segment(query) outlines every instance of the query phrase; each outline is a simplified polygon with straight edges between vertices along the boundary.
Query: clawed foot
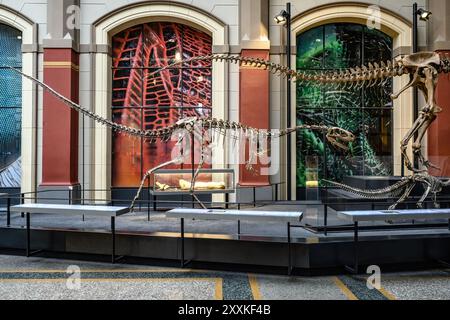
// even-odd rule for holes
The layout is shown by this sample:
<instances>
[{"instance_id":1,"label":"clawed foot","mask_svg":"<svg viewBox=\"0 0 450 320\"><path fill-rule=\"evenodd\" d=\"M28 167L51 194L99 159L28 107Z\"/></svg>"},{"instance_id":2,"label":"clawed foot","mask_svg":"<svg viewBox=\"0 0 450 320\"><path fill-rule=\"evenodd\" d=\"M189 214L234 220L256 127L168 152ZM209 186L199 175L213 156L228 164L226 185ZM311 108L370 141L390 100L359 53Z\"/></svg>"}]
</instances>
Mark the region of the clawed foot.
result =
<instances>
[{"instance_id":1,"label":"clawed foot","mask_svg":"<svg viewBox=\"0 0 450 320\"><path fill-rule=\"evenodd\" d=\"M390 211L392 211L396 210L396 208L398 204L395 204L391 206L387 209Z\"/></svg>"}]
</instances>

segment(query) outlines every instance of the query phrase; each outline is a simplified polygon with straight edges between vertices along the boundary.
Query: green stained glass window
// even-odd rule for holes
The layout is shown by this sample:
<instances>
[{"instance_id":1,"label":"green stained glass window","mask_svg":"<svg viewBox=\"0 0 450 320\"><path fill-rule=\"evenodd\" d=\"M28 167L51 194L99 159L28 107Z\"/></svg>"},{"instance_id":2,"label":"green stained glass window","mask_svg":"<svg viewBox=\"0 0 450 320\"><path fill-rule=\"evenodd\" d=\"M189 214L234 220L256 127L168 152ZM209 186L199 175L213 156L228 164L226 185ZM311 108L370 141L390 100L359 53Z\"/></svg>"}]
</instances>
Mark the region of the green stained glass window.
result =
<instances>
[{"instance_id":1,"label":"green stained glass window","mask_svg":"<svg viewBox=\"0 0 450 320\"><path fill-rule=\"evenodd\" d=\"M299 82L297 86L297 124L323 124L342 127L356 134L357 138L348 153L344 153L334 148L325 142L325 137L320 133L305 130L298 133L297 140L297 186L301 188L306 186L308 181L328 179L341 182L343 177L351 175L390 175L393 167L392 154L392 103L390 97L392 90L392 81L387 81L381 85L365 88L326 86ZM306 72L317 72L339 70L392 59L392 38L378 30L372 30L363 25L347 23L336 23L313 28L297 36L297 69Z\"/></svg>"}]
</instances>

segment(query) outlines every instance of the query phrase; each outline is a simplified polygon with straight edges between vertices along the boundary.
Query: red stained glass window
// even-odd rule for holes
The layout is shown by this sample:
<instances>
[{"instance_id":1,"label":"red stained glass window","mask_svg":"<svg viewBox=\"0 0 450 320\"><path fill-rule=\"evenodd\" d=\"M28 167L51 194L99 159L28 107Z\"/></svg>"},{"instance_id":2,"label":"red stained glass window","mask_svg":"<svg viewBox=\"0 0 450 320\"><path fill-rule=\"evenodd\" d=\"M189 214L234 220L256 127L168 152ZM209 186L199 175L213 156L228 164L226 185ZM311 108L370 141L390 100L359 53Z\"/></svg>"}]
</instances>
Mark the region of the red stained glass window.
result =
<instances>
[{"instance_id":1,"label":"red stained glass window","mask_svg":"<svg viewBox=\"0 0 450 320\"><path fill-rule=\"evenodd\" d=\"M211 64L207 62L195 62L177 66L156 74L155 71L181 59L212 54L212 43L210 35L189 26L167 22L158 22L135 26L121 32L113 37L112 104L114 121L128 126L147 130L160 128L174 123L182 118L194 116L210 116L212 105L212 77ZM137 187L145 172L159 164L170 160L174 142L163 143L159 142L149 145L140 139L119 134L114 134L112 144L112 187Z\"/></svg>"}]
</instances>

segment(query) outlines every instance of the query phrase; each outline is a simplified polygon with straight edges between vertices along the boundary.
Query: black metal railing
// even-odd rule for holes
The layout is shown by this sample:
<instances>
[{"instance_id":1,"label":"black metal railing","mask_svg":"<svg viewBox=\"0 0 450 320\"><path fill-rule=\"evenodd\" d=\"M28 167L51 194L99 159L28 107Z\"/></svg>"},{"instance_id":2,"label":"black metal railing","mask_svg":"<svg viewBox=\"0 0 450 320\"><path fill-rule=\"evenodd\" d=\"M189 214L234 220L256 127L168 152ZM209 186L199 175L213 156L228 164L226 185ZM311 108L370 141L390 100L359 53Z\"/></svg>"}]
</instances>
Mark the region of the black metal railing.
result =
<instances>
[{"instance_id":1,"label":"black metal railing","mask_svg":"<svg viewBox=\"0 0 450 320\"><path fill-rule=\"evenodd\" d=\"M230 202L228 196L224 202L203 201L208 207L236 209L262 207L269 205L281 205L291 211L290 207L294 210L298 206L321 208L323 212L323 224L311 225L306 224L302 226L314 232L321 233L326 235L330 232L344 232L353 230L353 225L349 224L344 224L329 226L330 211L333 207L344 206L346 211L359 210L363 206L369 210L386 210L398 199L394 198L384 200L346 201L342 199L335 200L326 198L318 201L285 201L276 199L272 200L256 200L256 194L254 190L253 194L254 196L251 201L240 201L239 197L236 197L236 201ZM115 199L111 198L105 199L80 197L82 198L76 198L73 192L69 192L69 198L54 197L44 196L49 193L61 191L59 190L44 190L42 191L10 194L1 198L6 200L6 223L7 227L11 227L11 207L13 203L38 202L67 201L67 203L79 203L93 205L98 205L127 206L131 203L131 199ZM148 199L140 199L136 202L136 206L142 213L142 209L146 210L149 221L152 212L161 211L171 207L175 202L177 206L186 207L195 207L196 203L194 199L190 199L186 200L186 197L176 200L165 200L148 196ZM415 228L446 228L449 223L424 223L416 224L413 220L410 225L406 224L398 225L377 225L362 227L360 229L374 230ZM413 197L401 204L403 208L411 209L415 208L419 197ZM443 196L439 198L439 203L442 208L450 208L450 196ZM84 192L104 192L111 193L113 189L85 189ZM431 208L435 202L428 200L424 202L424 208ZM278 188L280 184L273 184ZM23 212L20 216L24 217ZM146 194L150 195L150 191Z\"/></svg>"}]
</instances>

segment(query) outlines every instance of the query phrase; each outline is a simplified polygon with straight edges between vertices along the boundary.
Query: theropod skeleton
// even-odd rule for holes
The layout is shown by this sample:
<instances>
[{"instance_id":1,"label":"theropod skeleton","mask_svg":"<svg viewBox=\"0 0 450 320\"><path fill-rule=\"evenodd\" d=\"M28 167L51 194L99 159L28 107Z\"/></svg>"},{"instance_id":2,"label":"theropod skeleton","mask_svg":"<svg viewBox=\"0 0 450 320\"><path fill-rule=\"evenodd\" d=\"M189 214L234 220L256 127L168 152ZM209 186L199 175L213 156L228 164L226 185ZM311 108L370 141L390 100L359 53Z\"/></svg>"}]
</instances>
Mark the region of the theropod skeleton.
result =
<instances>
[{"instance_id":1,"label":"theropod skeleton","mask_svg":"<svg viewBox=\"0 0 450 320\"><path fill-rule=\"evenodd\" d=\"M142 138L149 143L153 143L157 141L168 142L176 134L178 134L178 140L177 145L181 145L187 136L198 136L202 139L200 163L192 178L190 192L197 202L204 207L202 203L195 195L194 188L196 179L205 161L205 156L204 147L209 142L208 139L203 139L203 131L208 130L213 130L225 138L230 131L236 140L241 137L249 139L251 144L257 145L260 139L274 139L282 137L304 129L315 130L324 132L329 143L334 146L344 150L348 150L348 144L354 141L355 137L352 133L337 127L331 127L320 125L303 125L292 128L277 131L273 130L266 130L253 128L236 122L206 118L198 118L196 117L183 119L176 123L167 127L154 130L142 130L128 127L104 118L94 113L74 102L68 99L41 81L16 69L12 68L11 69L32 81L51 94L68 106L99 123L108 127L115 131ZM172 164L181 164L185 154L179 156L148 171L143 178L137 194L132 202L131 209L133 210L136 202L139 198L147 178L157 170ZM261 151L255 155L251 153L250 159L246 161L246 168L251 170L254 157L267 151ZM242 59L252 64L253 59Z\"/></svg>"},{"instance_id":2,"label":"theropod skeleton","mask_svg":"<svg viewBox=\"0 0 450 320\"><path fill-rule=\"evenodd\" d=\"M427 173L429 168L437 168L426 159L422 153L422 142L427 131L442 110L436 103L436 89L439 75L443 73L450 74L450 59L447 55L443 55L433 52L421 52L402 57L393 62L389 61L377 63L370 63L366 66L351 68L344 70L332 72L298 72L283 66L259 59L245 59L239 56L231 55L214 55L192 58L193 61L209 60L216 61L227 61L244 65L249 65L268 70L277 75L288 77L294 81L301 82L315 82L325 86L330 86L334 90L340 88L357 89L379 85L383 86L390 78L409 75L410 79L409 83L398 92L390 96L393 100L397 99L400 95L408 89L414 87L422 91L427 104L420 110L419 115L412 127L401 141L400 146L405 166L412 172L411 176L392 186L385 189L375 190L361 190L352 188L339 183L329 182L334 185L367 198L394 196L400 196L400 200L390 208L394 208L409 197L414 186L418 183L424 184L425 191L418 204L419 208L430 193L433 193L435 206L437 206L436 197L437 193L441 192L443 186L447 186L450 182L443 182ZM418 160L418 167L414 167L413 162L408 156L407 149L412 139L412 151Z\"/></svg>"}]
</instances>

